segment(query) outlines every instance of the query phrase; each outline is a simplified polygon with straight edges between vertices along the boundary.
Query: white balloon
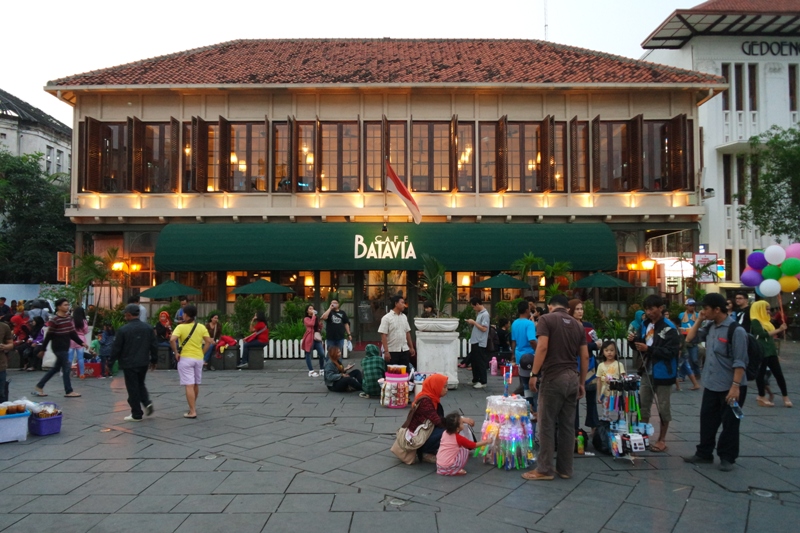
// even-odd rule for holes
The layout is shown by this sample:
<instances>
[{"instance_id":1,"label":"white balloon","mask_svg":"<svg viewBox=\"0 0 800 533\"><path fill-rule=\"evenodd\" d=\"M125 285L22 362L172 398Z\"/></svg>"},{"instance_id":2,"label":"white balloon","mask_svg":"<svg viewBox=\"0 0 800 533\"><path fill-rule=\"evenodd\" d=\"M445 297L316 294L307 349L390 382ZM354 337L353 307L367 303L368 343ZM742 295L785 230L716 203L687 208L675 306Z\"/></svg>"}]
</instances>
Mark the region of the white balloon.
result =
<instances>
[{"instance_id":1,"label":"white balloon","mask_svg":"<svg viewBox=\"0 0 800 533\"><path fill-rule=\"evenodd\" d=\"M786 257L786 250L779 245L771 245L764 250L764 255L769 264L776 265L780 265L784 261Z\"/></svg>"},{"instance_id":2,"label":"white balloon","mask_svg":"<svg viewBox=\"0 0 800 533\"><path fill-rule=\"evenodd\" d=\"M781 292L781 288L780 283L776 280L768 279L761 282L759 289L764 297L772 297L777 296Z\"/></svg>"}]
</instances>

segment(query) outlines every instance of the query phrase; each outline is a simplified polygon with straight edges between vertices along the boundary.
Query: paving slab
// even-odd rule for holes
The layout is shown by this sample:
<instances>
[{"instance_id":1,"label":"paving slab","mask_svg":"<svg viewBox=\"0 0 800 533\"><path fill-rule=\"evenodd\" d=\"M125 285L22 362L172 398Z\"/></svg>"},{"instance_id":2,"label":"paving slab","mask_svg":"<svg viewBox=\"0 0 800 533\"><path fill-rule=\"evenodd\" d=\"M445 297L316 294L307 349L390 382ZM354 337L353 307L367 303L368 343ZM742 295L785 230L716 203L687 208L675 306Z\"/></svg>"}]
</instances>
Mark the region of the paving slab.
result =
<instances>
[{"instance_id":1,"label":"paving slab","mask_svg":"<svg viewBox=\"0 0 800 533\"><path fill-rule=\"evenodd\" d=\"M3 529L3 533L29 533L33 531L57 531L60 533L84 533L90 530L98 523L112 515L82 514L62 514L41 513L37 514L31 514L15 521L14 519L24 515L9 515L11 525L5 529ZM106 531L102 529L98 531Z\"/></svg>"},{"instance_id":2,"label":"paving slab","mask_svg":"<svg viewBox=\"0 0 800 533\"><path fill-rule=\"evenodd\" d=\"M352 513L347 512L323 513L310 511L302 513L273 513L262 530L263 533L297 533L305 531L318 531L324 528L326 533L346 533L351 532L351 525ZM376 526L374 522L368 531L374 532Z\"/></svg>"},{"instance_id":3,"label":"paving slab","mask_svg":"<svg viewBox=\"0 0 800 533\"><path fill-rule=\"evenodd\" d=\"M249 514L219 515L211 515L207 514L199 515L191 515L176 529L176 533L195 533L199 531L206 533L257 533L261 532L271 515L268 514L260 514L253 513Z\"/></svg>"}]
</instances>

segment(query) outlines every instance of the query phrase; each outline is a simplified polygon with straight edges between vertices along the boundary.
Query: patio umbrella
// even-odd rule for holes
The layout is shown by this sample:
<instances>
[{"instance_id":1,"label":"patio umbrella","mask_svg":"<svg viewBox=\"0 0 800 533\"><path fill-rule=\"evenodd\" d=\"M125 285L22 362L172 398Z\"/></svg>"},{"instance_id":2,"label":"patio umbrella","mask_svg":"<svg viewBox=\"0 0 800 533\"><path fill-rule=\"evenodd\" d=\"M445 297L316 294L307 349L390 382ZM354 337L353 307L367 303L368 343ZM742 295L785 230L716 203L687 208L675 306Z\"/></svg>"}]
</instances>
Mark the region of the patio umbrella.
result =
<instances>
[{"instance_id":1,"label":"patio umbrella","mask_svg":"<svg viewBox=\"0 0 800 533\"><path fill-rule=\"evenodd\" d=\"M201 291L177 282L173 280L169 280L165 282L141 292L140 296L157 300L166 299L183 295L196 295L201 294Z\"/></svg>"},{"instance_id":2,"label":"patio umbrella","mask_svg":"<svg viewBox=\"0 0 800 533\"><path fill-rule=\"evenodd\" d=\"M621 279L598 272L580 280L576 283L576 287L581 288L632 288L633 285Z\"/></svg>"},{"instance_id":3,"label":"patio umbrella","mask_svg":"<svg viewBox=\"0 0 800 533\"><path fill-rule=\"evenodd\" d=\"M242 295L242 294L251 295L274 294L295 293L292 289L260 278L259 280L237 288L232 291L233 294Z\"/></svg>"},{"instance_id":4,"label":"patio umbrella","mask_svg":"<svg viewBox=\"0 0 800 533\"><path fill-rule=\"evenodd\" d=\"M475 284L473 288L480 288L501 289L505 288L512 289L530 289L529 285L523 281L504 273L501 273L497 275Z\"/></svg>"}]
</instances>

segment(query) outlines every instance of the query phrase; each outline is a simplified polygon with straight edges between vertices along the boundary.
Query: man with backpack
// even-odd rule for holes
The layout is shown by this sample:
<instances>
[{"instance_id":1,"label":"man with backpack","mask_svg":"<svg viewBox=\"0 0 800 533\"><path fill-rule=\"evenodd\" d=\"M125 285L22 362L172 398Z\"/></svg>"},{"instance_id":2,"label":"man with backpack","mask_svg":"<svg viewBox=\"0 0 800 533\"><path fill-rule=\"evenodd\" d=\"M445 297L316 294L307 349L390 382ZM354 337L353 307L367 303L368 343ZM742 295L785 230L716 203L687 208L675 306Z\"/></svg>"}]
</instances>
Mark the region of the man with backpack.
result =
<instances>
[{"instance_id":1,"label":"man with backpack","mask_svg":"<svg viewBox=\"0 0 800 533\"><path fill-rule=\"evenodd\" d=\"M720 460L719 470L726 472L731 471L739 453L739 418L731 406L737 401L740 408L744 403L747 391L748 343L748 334L727 312L726 299L719 293L708 293L702 301L703 308L697 321L687 333L687 343L695 339L706 342L706 358L703 383L704 389L700 417L700 441L694 455L683 457L684 461L693 464L712 463L717 431L722 424L722 431L715 446Z\"/></svg>"},{"instance_id":2,"label":"man with backpack","mask_svg":"<svg viewBox=\"0 0 800 533\"><path fill-rule=\"evenodd\" d=\"M664 317L663 311L665 304L664 299L657 295L649 295L643 302L646 317L640 332L631 332L628 339L642 355L643 366L640 370L642 377L640 388L641 412L642 422L649 423L654 396L660 419L659 435L657 441L650 446L652 452L664 452L667 448L665 440L671 418L671 390L677 379L677 363L680 352L680 336L674 324Z\"/></svg>"}]
</instances>

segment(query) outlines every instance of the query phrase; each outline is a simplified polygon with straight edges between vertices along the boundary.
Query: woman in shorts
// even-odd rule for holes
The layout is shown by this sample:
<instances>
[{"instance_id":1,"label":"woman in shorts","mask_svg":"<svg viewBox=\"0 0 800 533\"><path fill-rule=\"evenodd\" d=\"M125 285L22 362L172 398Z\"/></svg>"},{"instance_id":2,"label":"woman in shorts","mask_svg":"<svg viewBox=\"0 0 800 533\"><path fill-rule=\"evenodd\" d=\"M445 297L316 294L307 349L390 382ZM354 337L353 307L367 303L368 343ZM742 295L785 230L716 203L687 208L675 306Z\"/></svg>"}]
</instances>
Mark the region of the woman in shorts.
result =
<instances>
[{"instance_id":1,"label":"woman in shorts","mask_svg":"<svg viewBox=\"0 0 800 533\"><path fill-rule=\"evenodd\" d=\"M185 386L185 391L189 410L183 417L193 419L197 418L196 407L196 400L199 393L205 352L209 349L213 342L206 327L196 322L197 310L194 305L187 305L184 309L184 321L174 329L170 338L170 343L178 361L177 367L181 385Z\"/></svg>"}]
</instances>

